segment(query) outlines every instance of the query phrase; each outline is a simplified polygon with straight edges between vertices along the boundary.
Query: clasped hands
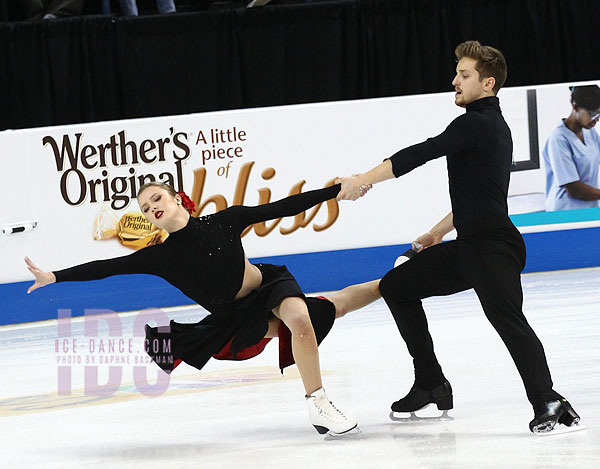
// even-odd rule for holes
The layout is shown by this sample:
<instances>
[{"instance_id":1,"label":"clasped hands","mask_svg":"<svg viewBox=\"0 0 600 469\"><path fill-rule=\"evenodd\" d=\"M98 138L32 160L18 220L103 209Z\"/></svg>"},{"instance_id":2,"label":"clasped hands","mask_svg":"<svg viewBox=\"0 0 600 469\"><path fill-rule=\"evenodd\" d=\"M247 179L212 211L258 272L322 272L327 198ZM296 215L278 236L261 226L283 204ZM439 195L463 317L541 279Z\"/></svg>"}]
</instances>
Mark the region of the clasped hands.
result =
<instances>
[{"instance_id":1,"label":"clasped hands","mask_svg":"<svg viewBox=\"0 0 600 469\"><path fill-rule=\"evenodd\" d=\"M336 198L338 200L349 200L354 201L363 196L374 186L371 184L364 184L362 181L362 175L358 175L354 175L350 177L337 178L334 183L341 184L341 188Z\"/></svg>"}]
</instances>

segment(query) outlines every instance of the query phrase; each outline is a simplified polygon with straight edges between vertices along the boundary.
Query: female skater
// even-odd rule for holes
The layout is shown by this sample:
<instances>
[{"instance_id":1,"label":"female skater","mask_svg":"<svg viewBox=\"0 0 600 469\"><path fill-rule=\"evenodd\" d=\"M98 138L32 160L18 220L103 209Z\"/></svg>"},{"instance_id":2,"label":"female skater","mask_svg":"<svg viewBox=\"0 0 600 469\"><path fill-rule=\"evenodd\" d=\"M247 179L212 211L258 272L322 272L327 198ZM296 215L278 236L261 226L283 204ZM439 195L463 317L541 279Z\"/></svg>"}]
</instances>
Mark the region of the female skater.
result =
<instances>
[{"instance_id":1,"label":"female skater","mask_svg":"<svg viewBox=\"0 0 600 469\"><path fill-rule=\"evenodd\" d=\"M148 221L170 233L164 243L147 247L126 256L91 262L53 272L43 272L26 257L28 268L36 278L28 292L54 282L95 280L118 274L148 273L162 277L211 313L197 324L181 324L171 321L170 327L146 328L146 343L165 343L163 339L170 339L172 347L168 347L168 355L148 347L148 352L160 367L169 372L182 360L200 370L212 355L218 358L244 358L260 352L261 340L269 333L268 320L274 316L283 322L291 334L291 361L280 355L280 367L296 362L305 389L310 421L319 433L343 434L357 427L356 420L344 414L331 404L322 386L316 337L310 318L318 325L320 340L326 335L335 316L335 307L328 306L328 300L309 299L310 311L305 297L294 278L284 266L250 263L244 253L240 236L246 227L259 222L297 214L336 196L340 189L339 185L291 196L273 203L254 207L234 206L211 215L194 218L183 205L182 195L166 184L154 182L141 186L137 202Z\"/></svg>"}]
</instances>

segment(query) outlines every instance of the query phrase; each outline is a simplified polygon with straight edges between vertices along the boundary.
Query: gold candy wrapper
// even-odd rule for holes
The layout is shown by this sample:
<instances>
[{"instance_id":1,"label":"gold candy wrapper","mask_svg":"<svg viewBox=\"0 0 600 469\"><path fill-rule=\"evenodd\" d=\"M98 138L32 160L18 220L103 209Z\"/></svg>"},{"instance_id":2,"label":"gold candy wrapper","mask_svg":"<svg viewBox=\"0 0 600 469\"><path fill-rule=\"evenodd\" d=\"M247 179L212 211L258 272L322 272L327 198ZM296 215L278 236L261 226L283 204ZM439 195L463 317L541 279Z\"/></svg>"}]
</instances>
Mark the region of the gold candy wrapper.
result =
<instances>
[{"instance_id":1,"label":"gold candy wrapper","mask_svg":"<svg viewBox=\"0 0 600 469\"><path fill-rule=\"evenodd\" d=\"M93 225L93 239L98 240L110 239L117 237L124 246L137 250L148 246L162 243L168 236L167 232L157 227L148 221L141 212L136 211L128 212L120 217L107 206L103 206L100 212L96 215Z\"/></svg>"}]
</instances>

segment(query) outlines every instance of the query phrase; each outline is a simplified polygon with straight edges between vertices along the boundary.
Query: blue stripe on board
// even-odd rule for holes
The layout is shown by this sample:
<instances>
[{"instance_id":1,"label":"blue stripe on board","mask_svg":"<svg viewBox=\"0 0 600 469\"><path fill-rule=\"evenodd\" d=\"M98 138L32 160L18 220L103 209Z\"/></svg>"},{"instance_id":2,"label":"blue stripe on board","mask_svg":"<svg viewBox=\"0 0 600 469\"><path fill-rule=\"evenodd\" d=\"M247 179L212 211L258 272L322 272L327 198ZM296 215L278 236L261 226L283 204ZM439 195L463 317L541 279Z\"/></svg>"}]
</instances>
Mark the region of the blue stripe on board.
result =
<instances>
[{"instance_id":1,"label":"blue stripe on board","mask_svg":"<svg viewBox=\"0 0 600 469\"><path fill-rule=\"evenodd\" d=\"M554 224L583 222L600 220L600 208L590 208L586 209L567 210L551 212L537 212L512 215L510 217L515 226L534 226Z\"/></svg>"},{"instance_id":2,"label":"blue stripe on board","mask_svg":"<svg viewBox=\"0 0 600 469\"><path fill-rule=\"evenodd\" d=\"M71 316L82 316L85 309L105 309L117 311L128 311L154 307L163 307L193 304L191 300L165 281L150 275L118 276L92 282L73 282L57 284L40 289L27 296L26 291L31 282L23 282L0 285L0 324L21 323L56 318L58 309L71 309ZM255 262L285 264L297 279L303 290L307 292L338 290L348 285L379 278L391 268L396 257L407 249L407 244L258 258L251 260ZM579 229L523 234L528 252L525 272L531 272L600 266L600 228Z\"/></svg>"}]
</instances>

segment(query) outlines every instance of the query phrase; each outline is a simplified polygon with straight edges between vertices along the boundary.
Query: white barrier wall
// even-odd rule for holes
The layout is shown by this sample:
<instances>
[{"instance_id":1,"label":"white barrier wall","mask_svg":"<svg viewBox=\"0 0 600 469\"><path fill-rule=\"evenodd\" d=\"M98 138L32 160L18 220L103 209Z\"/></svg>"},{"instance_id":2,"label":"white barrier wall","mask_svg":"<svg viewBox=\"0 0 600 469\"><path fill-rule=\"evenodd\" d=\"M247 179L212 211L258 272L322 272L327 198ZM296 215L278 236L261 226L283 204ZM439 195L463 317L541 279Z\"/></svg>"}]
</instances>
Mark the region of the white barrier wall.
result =
<instances>
[{"instance_id":1,"label":"white barrier wall","mask_svg":"<svg viewBox=\"0 0 600 469\"><path fill-rule=\"evenodd\" d=\"M104 208L115 213L104 218L114 225L123 214L139 210L134 196L143 179L151 177L170 183L196 197L204 207L202 215L236 203L252 205L284 197L291 193L319 188L331 182L333 178L367 170L400 149L440 133L452 119L465 111L453 105L453 93L255 109L0 132L4 180L0 188L0 227L25 221L38 222L34 230L0 237L1 268L0 283L15 282L31 278L22 261L26 254L43 268L54 270L90 260L132 253L116 239L93 240L94 220ZM428 229L450 210L445 157L438 159L397 180L377 185L368 196L357 202L328 203L303 215L258 226L244 237L248 257L257 257L407 243ZM499 95L502 109L513 133L515 161L529 160L529 136L525 88L503 89ZM563 84L537 88L540 154L548 134L570 110L568 86ZM543 167L513 174L510 193L514 195L544 192Z\"/></svg>"}]
</instances>

